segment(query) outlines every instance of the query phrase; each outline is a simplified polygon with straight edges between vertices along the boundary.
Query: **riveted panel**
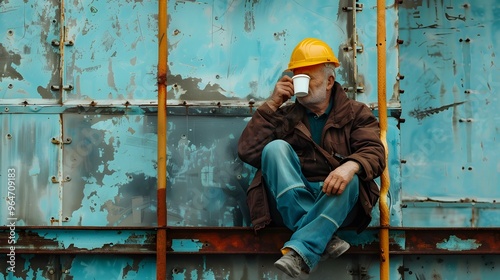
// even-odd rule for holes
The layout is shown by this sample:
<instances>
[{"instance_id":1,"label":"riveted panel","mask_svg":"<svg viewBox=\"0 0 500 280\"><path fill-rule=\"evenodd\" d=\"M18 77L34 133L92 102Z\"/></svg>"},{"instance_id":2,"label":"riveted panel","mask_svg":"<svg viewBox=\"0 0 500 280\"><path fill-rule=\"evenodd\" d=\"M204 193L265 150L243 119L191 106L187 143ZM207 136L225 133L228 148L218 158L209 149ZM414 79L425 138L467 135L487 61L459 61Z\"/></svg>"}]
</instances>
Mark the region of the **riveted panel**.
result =
<instances>
[{"instance_id":1,"label":"riveted panel","mask_svg":"<svg viewBox=\"0 0 500 280\"><path fill-rule=\"evenodd\" d=\"M129 115L117 112L117 114L64 114L64 133L73 139L72 143L64 147L63 169L64 177L71 179L64 182L62 210L65 225L94 226L146 226L156 224L156 147L157 143L155 131L156 117L132 114Z\"/></svg>"},{"instance_id":2,"label":"riveted panel","mask_svg":"<svg viewBox=\"0 0 500 280\"><path fill-rule=\"evenodd\" d=\"M0 216L2 225L9 224L36 226L45 225L50 225L59 218L60 200L60 185L52 182L52 177L59 177L58 173L60 146L52 142L60 137L61 132L59 121L59 115L44 115L0 114L1 150L0 173L0 191L1 195L0 206Z\"/></svg>"},{"instance_id":3,"label":"riveted panel","mask_svg":"<svg viewBox=\"0 0 500 280\"><path fill-rule=\"evenodd\" d=\"M157 1L137 1L99 0L90 2L84 1L67 2L65 7L66 15L67 40L74 43L70 46L65 47L65 84L73 85L73 89L67 92L67 101L87 104L94 101L98 104L115 103L149 103L157 100L156 85L156 65L158 60L157 41Z\"/></svg>"},{"instance_id":4,"label":"riveted panel","mask_svg":"<svg viewBox=\"0 0 500 280\"><path fill-rule=\"evenodd\" d=\"M24 102L31 104L55 104L60 98L59 91L50 90L52 84L58 85L60 76L59 67L59 47L52 44L59 41L60 22L59 1L52 0L46 1L28 0L24 1L2 1L0 8L0 24L1 28L0 45L0 104L20 104Z\"/></svg>"},{"instance_id":5,"label":"riveted panel","mask_svg":"<svg viewBox=\"0 0 500 280\"><path fill-rule=\"evenodd\" d=\"M249 117L234 116L230 117L183 115L170 115L168 126L168 162L167 167L168 187L167 192L168 214L168 224L175 226L250 226L248 210L246 203L246 191L254 171L251 167L243 163L237 156L237 141Z\"/></svg>"},{"instance_id":6,"label":"riveted panel","mask_svg":"<svg viewBox=\"0 0 500 280\"><path fill-rule=\"evenodd\" d=\"M497 27L500 23L496 16L500 6L499 1L484 1L480 4L463 1L442 2L404 1L400 8L400 38L405 41L400 47L400 73L410 78L401 81L401 87L406 90L402 97L403 117L406 121L402 126L402 159L403 199L409 201L436 201L442 203L471 203L468 210L459 205L411 208L412 203L408 203L408 214L405 225L428 224L432 217L447 216L441 220L440 226L475 226L484 211L475 211L474 203L485 203L476 209L488 208L488 203L495 203L500 195L500 190L497 183L500 179L500 168L498 154L494 152L500 149L498 120L500 101L496 93L500 90L500 84L496 78L500 73L499 62L496 52L499 46ZM497 220L488 218L492 226L498 226Z\"/></svg>"}]
</instances>

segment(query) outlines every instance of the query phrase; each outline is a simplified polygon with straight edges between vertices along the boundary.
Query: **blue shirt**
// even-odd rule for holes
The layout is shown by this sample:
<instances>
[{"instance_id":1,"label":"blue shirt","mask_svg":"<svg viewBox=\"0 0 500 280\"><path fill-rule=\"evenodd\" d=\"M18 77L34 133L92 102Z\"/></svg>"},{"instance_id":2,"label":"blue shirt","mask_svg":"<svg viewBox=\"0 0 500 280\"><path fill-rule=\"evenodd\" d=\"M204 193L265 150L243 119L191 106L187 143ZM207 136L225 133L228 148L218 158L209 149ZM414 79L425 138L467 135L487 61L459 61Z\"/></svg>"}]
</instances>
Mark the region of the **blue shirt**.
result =
<instances>
[{"instance_id":1,"label":"blue shirt","mask_svg":"<svg viewBox=\"0 0 500 280\"><path fill-rule=\"evenodd\" d=\"M305 110L307 110L307 114L310 127L310 131L313 139L319 146L321 144L321 140L322 132L328 118L328 116L333 106L333 98L331 98L330 101L329 105L325 112L321 115L319 116L317 115L313 112L308 109Z\"/></svg>"}]
</instances>

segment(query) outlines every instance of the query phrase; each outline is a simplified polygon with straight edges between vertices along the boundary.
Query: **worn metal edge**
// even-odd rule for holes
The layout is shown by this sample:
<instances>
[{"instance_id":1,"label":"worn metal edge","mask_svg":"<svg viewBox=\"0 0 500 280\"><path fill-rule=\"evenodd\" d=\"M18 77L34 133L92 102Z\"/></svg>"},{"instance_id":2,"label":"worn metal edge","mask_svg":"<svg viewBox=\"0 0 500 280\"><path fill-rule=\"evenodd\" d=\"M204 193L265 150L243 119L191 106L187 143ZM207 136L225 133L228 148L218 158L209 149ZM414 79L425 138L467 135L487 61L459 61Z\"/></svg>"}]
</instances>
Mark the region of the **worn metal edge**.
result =
<instances>
[{"instance_id":1,"label":"worn metal edge","mask_svg":"<svg viewBox=\"0 0 500 280\"><path fill-rule=\"evenodd\" d=\"M8 244L8 240L11 229L7 226L1 226L0 231L0 253L9 253L13 245L17 254L155 254L156 235L157 227L148 227L134 228L122 227L118 228L110 227L34 227L24 226L15 228L16 244ZM252 228L246 227L167 227L167 254L279 254L281 246L291 237L291 231L285 228L274 227L261 230L256 233ZM470 255L500 254L500 228L417 228L391 227L389 232L390 242L390 253L394 255L405 255L409 254L426 255ZM339 236L351 243L351 247L345 254L379 254L378 227L372 227L359 234L353 229L343 229L338 232ZM78 233L101 245L100 247L89 248L60 244L76 238ZM115 245L114 238L126 236L126 241Z\"/></svg>"},{"instance_id":2,"label":"worn metal edge","mask_svg":"<svg viewBox=\"0 0 500 280\"><path fill-rule=\"evenodd\" d=\"M11 104L0 104L0 115L27 114L89 114L112 115L120 116L121 115L157 115L158 107L150 104L131 104L125 103L120 105L95 103L96 104L68 104L60 105L38 104L15 105ZM234 103L208 102L194 102L192 103L184 102L172 104L167 105L167 115L194 116L238 116L247 117L252 115L261 103L244 102ZM387 110L389 116L400 119L401 113L401 108L390 108ZM370 107L376 117L378 115L378 109L374 107Z\"/></svg>"}]
</instances>

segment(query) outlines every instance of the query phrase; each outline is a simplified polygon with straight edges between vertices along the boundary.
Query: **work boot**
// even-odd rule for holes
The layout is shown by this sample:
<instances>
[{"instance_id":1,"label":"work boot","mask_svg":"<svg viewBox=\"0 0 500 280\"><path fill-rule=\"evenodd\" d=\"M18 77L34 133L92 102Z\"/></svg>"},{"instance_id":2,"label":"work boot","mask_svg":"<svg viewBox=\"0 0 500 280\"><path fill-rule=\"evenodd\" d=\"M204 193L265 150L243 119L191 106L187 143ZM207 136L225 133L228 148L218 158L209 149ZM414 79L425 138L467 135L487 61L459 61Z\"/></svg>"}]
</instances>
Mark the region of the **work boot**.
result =
<instances>
[{"instance_id":1,"label":"work boot","mask_svg":"<svg viewBox=\"0 0 500 280\"><path fill-rule=\"evenodd\" d=\"M323 261L329 258L336 258L343 254L344 253L350 248L350 244L347 242L341 239L337 236L333 235L332 239L329 241L326 247L324 252L321 257L322 262Z\"/></svg>"},{"instance_id":2,"label":"work boot","mask_svg":"<svg viewBox=\"0 0 500 280\"><path fill-rule=\"evenodd\" d=\"M291 277L294 278L298 277L301 273L301 271L307 271L308 267L300 255L299 255L293 250L291 250L274 263L275 267L279 269Z\"/></svg>"}]
</instances>

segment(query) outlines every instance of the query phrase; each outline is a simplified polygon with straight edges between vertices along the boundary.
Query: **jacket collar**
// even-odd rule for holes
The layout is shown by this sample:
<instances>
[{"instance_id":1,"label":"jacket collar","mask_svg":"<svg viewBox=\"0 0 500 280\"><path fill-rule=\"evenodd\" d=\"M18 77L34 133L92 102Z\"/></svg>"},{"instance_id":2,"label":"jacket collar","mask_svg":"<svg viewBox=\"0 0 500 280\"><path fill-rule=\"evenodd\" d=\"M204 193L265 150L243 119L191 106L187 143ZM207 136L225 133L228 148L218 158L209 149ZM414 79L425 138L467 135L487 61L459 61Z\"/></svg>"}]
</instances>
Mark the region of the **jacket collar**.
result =
<instances>
[{"instance_id":1,"label":"jacket collar","mask_svg":"<svg viewBox=\"0 0 500 280\"><path fill-rule=\"evenodd\" d=\"M327 122L326 126L330 125L337 128L341 127L351 121L354 117L351 101L347 96L344 90L341 85L337 81L332 88L331 98L333 98L333 107L329 115L329 119Z\"/></svg>"}]
</instances>

